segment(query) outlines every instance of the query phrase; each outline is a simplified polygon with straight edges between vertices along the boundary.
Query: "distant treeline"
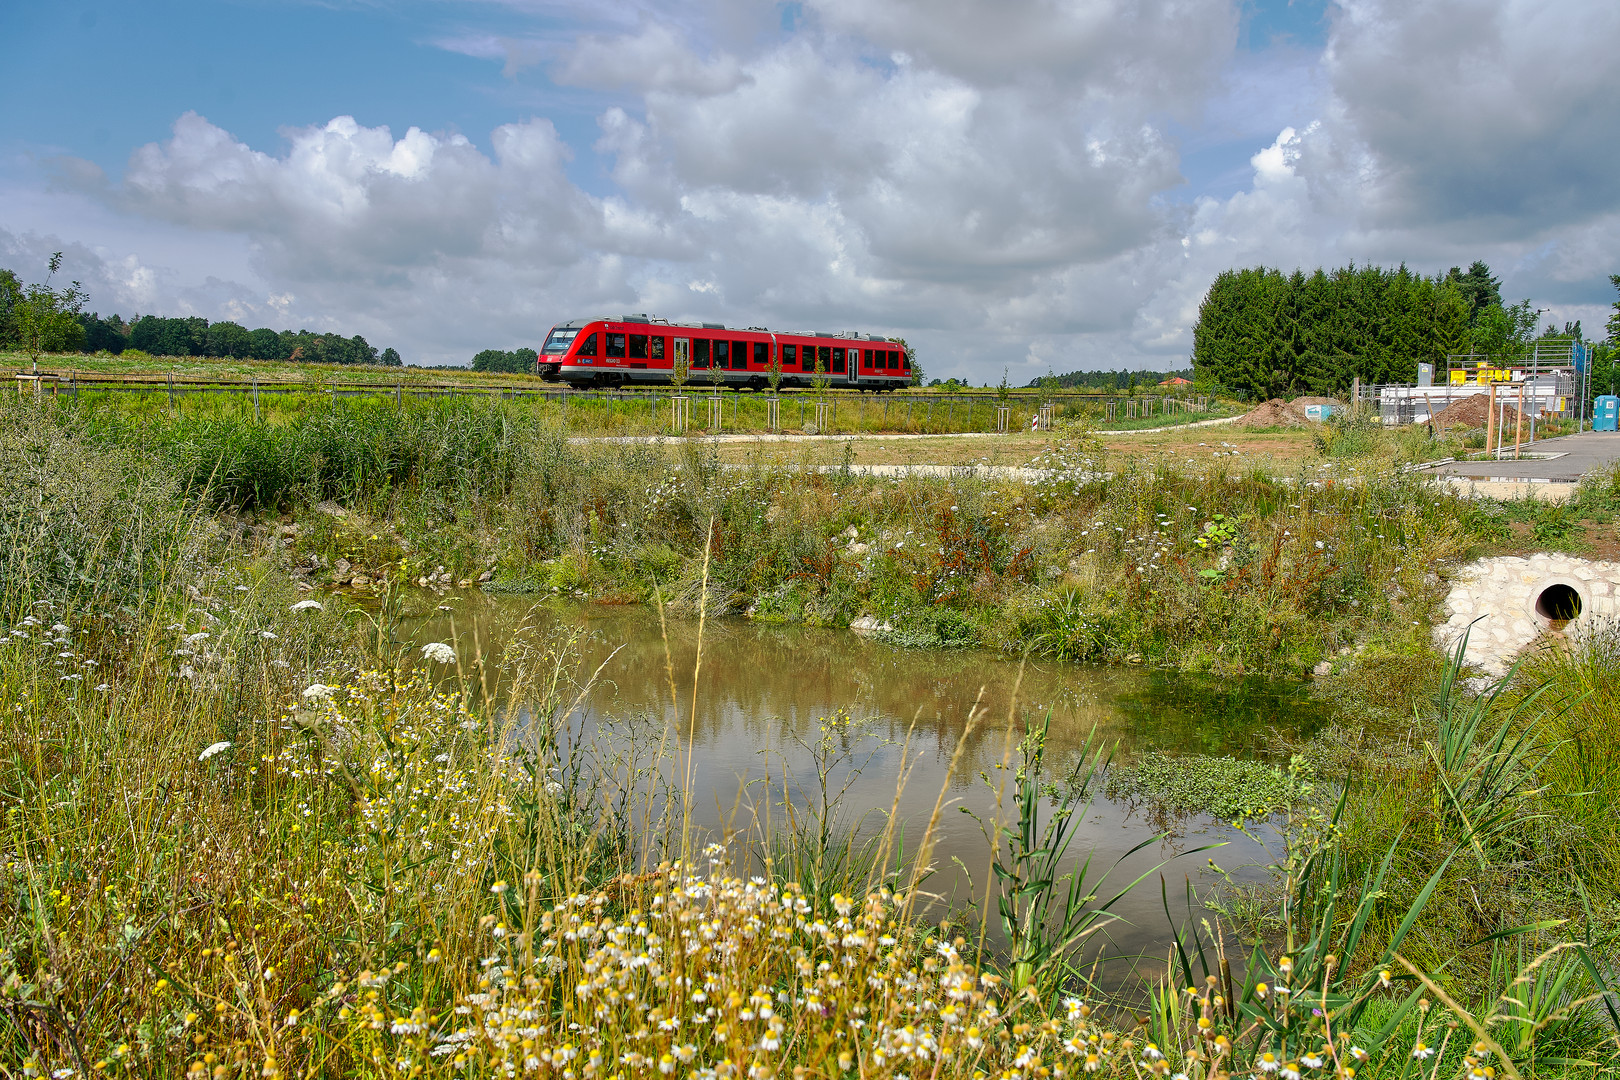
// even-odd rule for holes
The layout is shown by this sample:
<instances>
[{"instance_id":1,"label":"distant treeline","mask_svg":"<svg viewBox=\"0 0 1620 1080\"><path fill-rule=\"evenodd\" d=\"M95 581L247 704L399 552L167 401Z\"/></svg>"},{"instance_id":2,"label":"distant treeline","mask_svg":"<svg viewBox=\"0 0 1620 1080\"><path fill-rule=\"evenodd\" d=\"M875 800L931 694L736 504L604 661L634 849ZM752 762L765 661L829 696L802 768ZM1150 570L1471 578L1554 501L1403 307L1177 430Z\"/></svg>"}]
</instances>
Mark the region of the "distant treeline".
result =
<instances>
[{"instance_id":1,"label":"distant treeline","mask_svg":"<svg viewBox=\"0 0 1620 1080\"><path fill-rule=\"evenodd\" d=\"M1131 391L1141 387L1153 387L1164 381L1177 377L1192 379L1192 368L1167 371L1157 371L1146 369L1134 371L1077 371L1064 374L1033 379L1027 386L1038 387L1048 384L1047 380L1054 380L1051 384L1063 389L1098 389L1108 391Z\"/></svg>"},{"instance_id":2,"label":"distant treeline","mask_svg":"<svg viewBox=\"0 0 1620 1080\"><path fill-rule=\"evenodd\" d=\"M496 349L486 349L473 356L471 367L473 371L489 372L534 373L538 354L532 348L522 347L509 352Z\"/></svg>"},{"instance_id":3,"label":"distant treeline","mask_svg":"<svg viewBox=\"0 0 1620 1080\"><path fill-rule=\"evenodd\" d=\"M1417 274L1402 265L1395 269L1355 265L1308 275L1297 269L1291 274L1267 267L1227 271L1217 276L1202 304L1193 331L1193 363L1199 384L1217 384L1262 398L1304 393L1343 393L1357 376L1365 383L1415 382L1419 361L1443 365L1448 355L1473 351L1482 356L1509 356L1534 334L1538 313L1530 310L1529 301L1503 308L1498 283L1485 263L1477 261L1465 272L1457 268L1432 278Z\"/></svg>"},{"instance_id":4,"label":"distant treeline","mask_svg":"<svg viewBox=\"0 0 1620 1080\"><path fill-rule=\"evenodd\" d=\"M134 317L128 324L117 314L103 318L99 314L69 310L53 321L39 343L45 352L121 353L133 349L154 355L223 357L402 366L401 356L392 347L380 351L361 336L344 337L338 334L246 328L232 321L212 322L199 317L168 318L150 315ZM20 347L22 330L16 312L25 292L16 273L0 267L0 349Z\"/></svg>"},{"instance_id":5,"label":"distant treeline","mask_svg":"<svg viewBox=\"0 0 1620 1080\"><path fill-rule=\"evenodd\" d=\"M225 357L346 364L378 364L401 367L403 361L393 347L380 351L359 334L348 338L335 333L246 328L232 321L211 322L199 317L177 317L141 316L126 324L117 314L105 318L93 313L78 316L85 333L77 351L92 353L104 350L116 354L132 348L152 355Z\"/></svg>"}]
</instances>

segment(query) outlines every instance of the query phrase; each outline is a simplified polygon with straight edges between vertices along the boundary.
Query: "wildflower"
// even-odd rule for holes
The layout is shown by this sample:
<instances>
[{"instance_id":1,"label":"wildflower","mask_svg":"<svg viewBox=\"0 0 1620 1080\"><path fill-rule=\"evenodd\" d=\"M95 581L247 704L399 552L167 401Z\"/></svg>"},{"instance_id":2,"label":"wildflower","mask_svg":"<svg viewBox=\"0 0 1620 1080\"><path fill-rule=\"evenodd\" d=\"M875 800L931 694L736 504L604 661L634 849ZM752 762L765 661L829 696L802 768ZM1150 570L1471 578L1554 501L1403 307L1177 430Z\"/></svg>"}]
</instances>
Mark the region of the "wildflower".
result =
<instances>
[{"instance_id":1,"label":"wildflower","mask_svg":"<svg viewBox=\"0 0 1620 1080\"><path fill-rule=\"evenodd\" d=\"M1366 1050L1356 1045L1352 1045L1349 1050L1349 1054L1352 1058L1361 1063L1367 1062L1370 1056Z\"/></svg>"},{"instance_id":2,"label":"wildflower","mask_svg":"<svg viewBox=\"0 0 1620 1080\"><path fill-rule=\"evenodd\" d=\"M1304 1054L1301 1060L1305 1066L1314 1069L1320 1068L1325 1064L1326 1059L1323 1053L1315 1052Z\"/></svg>"},{"instance_id":3,"label":"wildflower","mask_svg":"<svg viewBox=\"0 0 1620 1080\"><path fill-rule=\"evenodd\" d=\"M1280 1064L1275 1054L1270 1051L1267 1051L1260 1056L1257 1065L1262 1072L1270 1073L1278 1071Z\"/></svg>"},{"instance_id":4,"label":"wildflower","mask_svg":"<svg viewBox=\"0 0 1620 1080\"><path fill-rule=\"evenodd\" d=\"M324 606L318 601L310 599L299 601L290 606L289 611L296 612L309 610L322 611Z\"/></svg>"},{"instance_id":5,"label":"wildflower","mask_svg":"<svg viewBox=\"0 0 1620 1080\"><path fill-rule=\"evenodd\" d=\"M1379 972L1379 982L1382 987L1389 987L1391 984L1391 972L1386 969Z\"/></svg>"},{"instance_id":6,"label":"wildflower","mask_svg":"<svg viewBox=\"0 0 1620 1080\"><path fill-rule=\"evenodd\" d=\"M331 699L334 693L334 688L323 684L317 683L311 685L300 693L303 698L311 702Z\"/></svg>"},{"instance_id":7,"label":"wildflower","mask_svg":"<svg viewBox=\"0 0 1620 1080\"><path fill-rule=\"evenodd\" d=\"M1263 1000L1268 996L1269 989L1266 983L1260 982L1255 985L1254 989L1254 993L1257 998Z\"/></svg>"},{"instance_id":8,"label":"wildflower","mask_svg":"<svg viewBox=\"0 0 1620 1080\"><path fill-rule=\"evenodd\" d=\"M224 751L232 746L232 742L228 741L220 741L212 744L204 749L199 756L198 761L204 761Z\"/></svg>"},{"instance_id":9,"label":"wildflower","mask_svg":"<svg viewBox=\"0 0 1620 1080\"><path fill-rule=\"evenodd\" d=\"M456 655L452 646L443 642L431 642L422 646L422 654L425 660L441 663L455 663Z\"/></svg>"},{"instance_id":10,"label":"wildflower","mask_svg":"<svg viewBox=\"0 0 1620 1080\"><path fill-rule=\"evenodd\" d=\"M1279 1072L1280 1080L1300 1080L1299 1064L1295 1062L1290 1062L1283 1065Z\"/></svg>"},{"instance_id":11,"label":"wildflower","mask_svg":"<svg viewBox=\"0 0 1620 1080\"><path fill-rule=\"evenodd\" d=\"M277 636L273 631L267 630L262 630L259 635L263 640L277 640Z\"/></svg>"},{"instance_id":12,"label":"wildflower","mask_svg":"<svg viewBox=\"0 0 1620 1080\"><path fill-rule=\"evenodd\" d=\"M1419 1060L1425 1060L1430 1057L1435 1053L1434 1049L1419 1039L1415 1045L1412 1054L1413 1058Z\"/></svg>"}]
</instances>

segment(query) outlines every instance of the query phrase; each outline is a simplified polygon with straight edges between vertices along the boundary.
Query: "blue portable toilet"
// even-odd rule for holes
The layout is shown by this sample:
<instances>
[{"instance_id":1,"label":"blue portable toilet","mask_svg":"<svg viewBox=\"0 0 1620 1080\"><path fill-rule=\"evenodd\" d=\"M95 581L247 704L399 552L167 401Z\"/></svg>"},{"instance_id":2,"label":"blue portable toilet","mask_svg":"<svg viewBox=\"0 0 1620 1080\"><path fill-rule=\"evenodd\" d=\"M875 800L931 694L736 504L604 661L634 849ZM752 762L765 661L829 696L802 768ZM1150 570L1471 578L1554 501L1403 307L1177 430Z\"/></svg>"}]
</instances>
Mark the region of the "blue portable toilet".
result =
<instances>
[{"instance_id":1,"label":"blue portable toilet","mask_svg":"<svg viewBox=\"0 0 1620 1080\"><path fill-rule=\"evenodd\" d=\"M1597 396L1594 403L1593 430L1601 432L1615 432L1620 429L1620 396L1612 395Z\"/></svg>"}]
</instances>

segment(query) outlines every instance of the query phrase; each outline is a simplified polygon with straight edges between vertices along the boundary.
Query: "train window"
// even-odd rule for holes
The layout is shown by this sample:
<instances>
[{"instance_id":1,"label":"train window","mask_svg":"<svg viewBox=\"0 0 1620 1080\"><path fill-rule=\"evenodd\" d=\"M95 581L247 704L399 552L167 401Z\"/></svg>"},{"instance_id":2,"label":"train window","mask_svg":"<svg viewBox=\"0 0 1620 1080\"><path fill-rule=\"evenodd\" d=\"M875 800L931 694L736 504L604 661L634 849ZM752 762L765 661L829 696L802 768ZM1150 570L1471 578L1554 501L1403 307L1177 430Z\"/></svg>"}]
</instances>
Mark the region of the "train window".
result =
<instances>
[{"instance_id":1,"label":"train window","mask_svg":"<svg viewBox=\"0 0 1620 1080\"><path fill-rule=\"evenodd\" d=\"M576 354L578 356L588 356L593 357L597 355L597 335L593 332L580 342Z\"/></svg>"},{"instance_id":2,"label":"train window","mask_svg":"<svg viewBox=\"0 0 1620 1080\"><path fill-rule=\"evenodd\" d=\"M692 367L698 369L708 369L710 361L710 340L697 338L692 340Z\"/></svg>"},{"instance_id":3,"label":"train window","mask_svg":"<svg viewBox=\"0 0 1620 1080\"><path fill-rule=\"evenodd\" d=\"M843 373L845 370L845 352L843 348L835 347L832 350L832 365L830 370L835 373Z\"/></svg>"},{"instance_id":4,"label":"train window","mask_svg":"<svg viewBox=\"0 0 1620 1080\"><path fill-rule=\"evenodd\" d=\"M741 370L747 368L749 351L747 341L733 341L732 346L733 368Z\"/></svg>"},{"instance_id":5,"label":"train window","mask_svg":"<svg viewBox=\"0 0 1620 1080\"><path fill-rule=\"evenodd\" d=\"M632 359L646 359L648 335L633 334L628 337L628 356Z\"/></svg>"},{"instance_id":6,"label":"train window","mask_svg":"<svg viewBox=\"0 0 1620 1080\"><path fill-rule=\"evenodd\" d=\"M717 340L713 343L713 355L715 368L725 368L729 367L730 343L723 340Z\"/></svg>"},{"instance_id":7,"label":"train window","mask_svg":"<svg viewBox=\"0 0 1620 1080\"><path fill-rule=\"evenodd\" d=\"M875 353L875 367L879 370L885 370L887 367L888 352L878 349Z\"/></svg>"},{"instance_id":8,"label":"train window","mask_svg":"<svg viewBox=\"0 0 1620 1080\"><path fill-rule=\"evenodd\" d=\"M818 356L820 368L823 372L831 370L830 366L832 357L832 349L827 346L818 346Z\"/></svg>"},{"instance_id":9,"label":"train window","mask_svg":"<svg viewBox=\"0 0 1620 1080\"><path fill-rule=\"evenodd\" d=\"M665 352L665 338L662 336L650 336L648 339L648 359L660 360L664 358Z\"/></svg>"},{"instance_id":10,"label":"train window","mask_svg":"<svg viewBox=\"0 0 1620 1080\"><path fill-rule=\"evenodd\" d=\"M797 346L793 344L785 344L781 346L782 354L782 363L784 367L797 365Z\"/></svg>"},{"instance_id":11,"label":"train window","mask_svg":"<svg viewBox=\"0 0 1620 1080\"><path fill-rule=\"evenodd\" d=\"M577 328L570 329L555 329L551 331L542 347L541 353L551 355L559 355L567 353L569 346L579 332Z\"/></svg>"},{"instance_id":12,"label":"train window","mask_svg":"<svg viewBox=\"0 0 1620 1080\"><path fill-rule=\"evenodd\" d=\"M873 356L874 350L866 350L862 358L862 368L868 370L873 369Z\"/></svg>"},{"instance_id":13,"label":"train window","mask_svg":"<svg viewBox=\"0 0 1620 1080\"><path fill-rule=\"evenodd\" d=\"M626 335L609 333L605 335L606 341L605 356L610 357L621 357L625 356Z\"/></svg>"},{"instance_id":14,"label":"train window","mask_svg":"<svg viewBox=\"0 0 1620 1080\"><path fill-rule=\"evenodd\" d=\"M755 342L753 348L753 363L760 366L768 366L770 362L770 344L763 342Z\"/></svg>"}]
</instances>

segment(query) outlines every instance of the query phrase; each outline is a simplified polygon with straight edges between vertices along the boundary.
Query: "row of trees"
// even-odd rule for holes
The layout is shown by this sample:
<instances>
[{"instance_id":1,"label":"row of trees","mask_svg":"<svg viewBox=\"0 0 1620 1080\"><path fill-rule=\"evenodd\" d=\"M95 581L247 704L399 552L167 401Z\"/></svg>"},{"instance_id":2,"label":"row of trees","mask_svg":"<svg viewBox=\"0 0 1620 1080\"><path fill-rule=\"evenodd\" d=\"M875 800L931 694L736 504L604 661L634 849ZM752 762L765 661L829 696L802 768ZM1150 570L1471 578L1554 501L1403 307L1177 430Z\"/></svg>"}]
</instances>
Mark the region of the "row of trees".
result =
<instances>
[{"instance_id":1,"label":"row of trees","mask_svg":"<svg viewBox=\"0 0 1620 1080\"><path fill-rule=\"evenodd\" d=\"M401 367L402 359L392 347L380 351L359 334L348 338L336 333L316 333L306 330L249 329L232 321L211 322L199 317L139 316L126 325L117 314L105 319L95 314L80 316L85 328L84 352L104 350L115 353L132 348L155 355L224 357L269 360L289 360L341 364L378 364Z\"/></svg>"},{"instance_id":2,"label":"row of trees","mask_svg":"<svg viewBox=\"0 0 1620 1080\"><path fill-rule=\"evenodd\" d=\"M495 349L486 349L474 355L471 366L472 371L516 373L534 373L538 355L535 349L521 347L510 351Z\"/></svg>"},{"instance_id":3,"label":"row of trees","mask_svg":"<svg viewBox=\"0 0 1620 1080\"><path fill-rule=\"evenodd\" d=\"M1026 386L1072 389L1097 389L1106 391L1131 393L1142 387L1157 387L1160 382L1176 377L1191 379L1194 371L1190 368L1170 371L1155 371L1151 369L1106 371L1078 371L1055 375L1049 375L1031 380Z\"/></svg>"},{"instance_id":4,"label":"row of trees","mask_svg":"<svg viewBox=\"0 0 1620 1080\"><path fill-rule=\"evenodd\" d=\"M117 314L106 317L82 311L86 296L78 281L61 290L50 285L61 264L61 252L51 258L45 283L25 287L15 272L0 268L0 349L19 348L35 357L42 353L139 351L160 356L198 356L402 366L401 356L391 347L380 351L359 335L347 337L334 333L246 328L232 321L211 322L199 317L136 316L127 323Z\"/></svg>"},{"instance_id":5,"label":"row of trees","mask_svg":"<svg viewBox=\"0 0 1620 1080\"><path fill-rule=\"evenodd\" d=\"M1470 353L1492 359L1516 356L1535 333L1538 315L1528 301L1504 307L1498 281L1485 263L1476 261L1470 268L1427 278L1405 267L1353 266L1308 274L1262 267L1222 272L1205 295L1194 330L1193 364L1197 380L1259 397L1342 393L1357 376L1365 383L1414 382L1420 361L1443 365L1448 355Z\"/></svg>"}]
</instances>

